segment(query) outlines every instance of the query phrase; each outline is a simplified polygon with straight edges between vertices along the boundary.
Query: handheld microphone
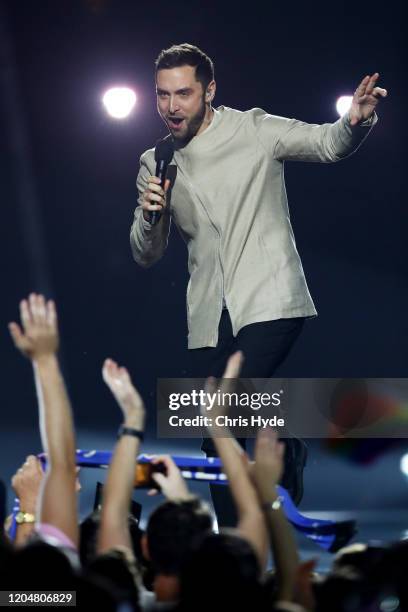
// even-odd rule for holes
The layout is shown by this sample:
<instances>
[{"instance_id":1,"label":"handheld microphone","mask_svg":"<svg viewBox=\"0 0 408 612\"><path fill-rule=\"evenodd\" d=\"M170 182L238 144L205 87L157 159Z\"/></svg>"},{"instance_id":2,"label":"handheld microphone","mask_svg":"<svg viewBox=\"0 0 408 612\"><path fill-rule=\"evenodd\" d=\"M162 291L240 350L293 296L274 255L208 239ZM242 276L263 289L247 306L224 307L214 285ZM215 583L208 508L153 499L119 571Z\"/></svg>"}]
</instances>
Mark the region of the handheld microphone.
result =
<instances>
[{"instance_id":1,"label":"handheld microphone","mask_svg":"<svg viewBox=\"0 0 408 612\"><path fill-rule=\"evenodd\" d=\"M157 142L155 149L156 173L155 175L161 180L160 184L163 189L165 184L168 166L173 157L174 151L174 143L170 134L163 139ZM150 211L150 224L153 225L157 224L160 218L161 213L157 211Z\"/></svg>"}]
</instances>

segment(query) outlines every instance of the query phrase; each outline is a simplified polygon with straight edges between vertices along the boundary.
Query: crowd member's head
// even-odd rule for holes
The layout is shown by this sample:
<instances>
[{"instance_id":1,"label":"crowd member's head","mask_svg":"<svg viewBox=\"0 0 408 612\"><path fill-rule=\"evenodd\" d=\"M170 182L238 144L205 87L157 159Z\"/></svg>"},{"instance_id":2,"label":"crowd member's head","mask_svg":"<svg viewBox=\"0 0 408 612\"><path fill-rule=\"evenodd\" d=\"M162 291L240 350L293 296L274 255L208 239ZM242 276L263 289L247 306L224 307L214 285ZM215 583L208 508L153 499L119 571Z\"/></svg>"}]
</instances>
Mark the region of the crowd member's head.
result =
<instances>
[{"instance_id":1,"label":"crowd member's head","mask_svg":"<svg viewBox=\"0 0 408 612\"><path fill-rule=\"evenodd\" d=\"M156 508L150 516L147 527L146 534L143 539L143 547L145 555L151 563L156 573L167 575L178 575L192 546L197 539L212 529L212 517L207 505L197 497L192 496L188 499L166 501Z\"/></svg>"},{"instance_id":2,"label":"crowd member's head","mask_svg":"<svg viewBox=\"0 0 408 612\"><path fill-rule=\"evenodd\" d=\"M181 578L180 601L182 610L207 610L214 606L218 609L262 610L264 600L264 592L259 581L260 570L258 560L252 547L246 539L239 536L235 530L224 530L219 534L209 534L202 538L185 563Z\"/></svg>"},{"instance_id":3,"label":"crowd member's head","mask_svg":"<svg viewBox=\"0 0 408 612\"><path fill-rule=\"evenodd\" d=\"M364 608L364 582L358 572L349 567L345 567L330 574L322 581L316 585L316 600L317 604L316 609L317 612L327 612L328 609L331 612L361 612Z\"/></svg>"},{"instance_id":4,"label":"crowd member's head","mask_svg":"<svg viewBox=\"0 0 408 612\"><path fill-rule=\"evenodd\" d=\"M336 554L333 565L333 570L335 571L341 568L348 567L352 568L362 576L367 574L382 558L386 549L382 546L369 546L363 543L355 543L351 545L343 548Z\"/></svg>"},{"instance_id":5,"label":"crowd member's head","mask_svg":"<svg viewBox=\"0 0 408 612\"><path fill-rule=\"evenodd\" d=\"M83 520L80 525L80 543L79 552L82 565L85 566L95 559L96 554L97 540L100 523L100 510L95 510ZM128 521L133 551L136 559L141 560L142 558L141 543L142 531L136 518L130 514Z\"/></svg>"},{"instance_id":6,"label":"crowd member's head","mask_svg":"<svg viewBox=\"0 0 408 612\"><path fill-rule=\"evenodd\" d=\"M214 97L216 88L213 63L207 55L197 47L190 44L184 43L161 51L156 61L156 81L157 103L159 113L169 129L174 139L182 144L187 144L192 138L206 127L210 121L211 111L211 103Z\"/></svg>"},{"instance_id":7,"label":"crowd member's head","mask_svg":"<svg viewBox=\"0 0 408 612\"><path fill-rule=\"evenodd\" d=\"M369 583L379 591L380 598L383 600L390 598L399 600L400 610L408 610L408 584L407 580L408 554L408 542L405 540L394 543L385 549L382 557L375 566L371 567L368 577Z\"/></svg>"},{"instance_id":8,"label":"crowd member's head","mask_svg":"<svg viewBox=\"0 0 408 612\"><path fill-rule=\"evenodd\" d=\"M139 600L138 577L137 567L132 558L126 554L126 550L112 550L95 558L88 566L89 575L94 576L100 580L102 579L104 584L115 596L119 601L126 601L132 603L132 610L139 610Z\"/></svg>"},{"instance_id":9,"label":"crowd member's head","mask_svg":"<svg viewBox=\"0 0 408 612\"><path fill-rule=\"evenodd\" d=\"M66 552L37 538L31 541L23 547L16 549L7 569L5 583L10 590L16 589L21 590L75 590L75 570Z\"/></svg>"}]
</instances>

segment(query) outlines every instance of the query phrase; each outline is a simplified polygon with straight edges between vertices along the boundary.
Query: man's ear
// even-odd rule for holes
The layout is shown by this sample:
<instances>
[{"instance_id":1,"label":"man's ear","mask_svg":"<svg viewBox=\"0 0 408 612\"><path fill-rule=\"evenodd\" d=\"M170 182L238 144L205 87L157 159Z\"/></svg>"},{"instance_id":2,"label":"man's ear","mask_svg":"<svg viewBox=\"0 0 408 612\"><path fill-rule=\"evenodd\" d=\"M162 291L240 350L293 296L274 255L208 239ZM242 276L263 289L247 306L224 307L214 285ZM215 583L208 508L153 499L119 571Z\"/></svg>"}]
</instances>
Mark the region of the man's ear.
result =
<instances>
[{"instance_id":1,"label":"man's ear","mask_svg":"<svg viewBox=\"0 0 408 612\"><path fill-rule=\"evenodd\" d=\"M208 84L206 94L206 101L211 103L215 96L216 86L216 82L213 80Z\"/></svg>"},{"instance_id":2,"label":"man's ear","mask_svg":"<svg viewBox=\"0 0 408 612\"><path fill-rule=\"evenodd\" d=\"M143 534L141 538L141 548L143 556L147 561L150 561L150 556L149 552L147 535L145 534Z\"/></svg>"}]
</instances>

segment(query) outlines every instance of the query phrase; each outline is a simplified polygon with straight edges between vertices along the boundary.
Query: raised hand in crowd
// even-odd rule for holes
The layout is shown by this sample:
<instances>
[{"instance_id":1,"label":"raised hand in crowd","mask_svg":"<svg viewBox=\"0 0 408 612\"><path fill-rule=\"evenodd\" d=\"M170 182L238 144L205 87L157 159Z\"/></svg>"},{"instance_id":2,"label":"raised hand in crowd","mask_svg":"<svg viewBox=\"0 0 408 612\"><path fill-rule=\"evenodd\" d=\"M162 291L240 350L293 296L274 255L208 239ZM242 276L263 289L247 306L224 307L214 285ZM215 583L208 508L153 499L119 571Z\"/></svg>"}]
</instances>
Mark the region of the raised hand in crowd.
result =
<instances>
[{"instance_id":1,"label":"raised hand in crowd","mask_svg":"<svg viewBox=\"0 0 408 612\"><path fill-rule=\"evenodd\" d=\"M12 487L19 501L20 508L19 519L17 523L16 537L14 541L16 546L20 546L26 543L27 540L34 530L35 517L37 512L37 506L40 489L44 474L40 460L33 455L28 455L26 460L16 472L11 480Z\"/></svg>"},{"instance_id":2,"label":"raised hand in crowd","mask_svg":"<svg viewBox=\"0 0 408 612\"><path fill-rule=\"evenodd\" d=\"M16 471L11 480L12 487L19 501L20 510L17 517L17 527L14 542L15 546L21 546L25 544L34 530L39 495L42 481L44 477L44 473L40 459L33 455L29 455L21 466ZM77 476L75 486L77 492L81 491L81 485L78 476L80 468L76 467Z\"/></svg>"},{"instance_id":3,"label":"raised hand in crowd","mask_svg":"<svg viewBox=\"0 0 408 612\"><path fill-rule=\"evenodd\" d=\"M213 425L208 428L228 479L232 497L236 506L238 518L237 530L254 547L262 572L266 566L268 546L268 538L263 514L259 504L257 494L243 460L243 450L227 427L222 427L214 425L217 416L225 413L225 408L215 403L211 411ZM233 390L234 380L239 378L243 360L243 353L238 351L229 358L222 380L217 388L217 381L213 378L207 379L205 389L206 393L215 393L219 387L221 394L229 393Z\"/></svg>"},{"instance_id":4,"label":"raised hand in crowd","mask_svg":"<svg viewBox=\"0 0 408 612\"><path fill-rule=\"evenodd\" d=\"M179 469L173 460L169 455L157 455L152 457L151 462L154 466L160 464L164 466L165 472L157 471L152 473L152 478L157 484L159 488L150 489L148 492L149 495L156 495L159 491L169 500L186 499L190 497L190 493L187 484L182 475Z\"/></svg>"},{"instance_id":5,"label":"raised hand in crowd","mask_svg":"<svg viewBox=\"0 0 408 612\"><path fill-rule=\"evenodd\" d=\"M255 447L255 462L251 467L251 472L268 528L273 556L275 564L278 588L277 596L278 600L293 601L299 561L296 543L292 528L288 522L281 506L276 487L280 481L284 467L284 458L285 444L278 441L277 433L271 428L259 429Z\"/></svg>"},{"instance_id":6,"label":"raised hand in crowd","mask_svg":"<svg viewBox=\"0 0 408 612\"><path fill-rule=\"evenodd\" d=\"M102 375L105 382L111 391L120 407L123 414L123 424L120 429L119 436L108 471L107 481L104 487L100 528L98 540L98 553L104 553L116 547L123 547L133 556L128 520L130 501L135 481L136 461L144 431L145 421L145 409L143 401L133 384L126 368L118 366L116 362L110 359L106 359L103 366Z\"/></svg>"},{"instance_id":7,"label":"raised hand in crowd","mask_svg":"<svg viewBox=\"0 0 408 612\"><path fill-rule=\"evenodd\" d=\"M57 353L59 342L56 307L52 300L46 301L43 295L33 293L20 303L20 325L15 322L9 323L9 330L15 345L33 364L38 403L40 430L43 449L47 454L47 468L42 482L36 519L37 529L41 531L42 526L49 526L62 532L62 538L66 537L73 548L78 546L78 526L76 488L75 437L70 403L58 362Z\"/></svg>"}]
</instances>

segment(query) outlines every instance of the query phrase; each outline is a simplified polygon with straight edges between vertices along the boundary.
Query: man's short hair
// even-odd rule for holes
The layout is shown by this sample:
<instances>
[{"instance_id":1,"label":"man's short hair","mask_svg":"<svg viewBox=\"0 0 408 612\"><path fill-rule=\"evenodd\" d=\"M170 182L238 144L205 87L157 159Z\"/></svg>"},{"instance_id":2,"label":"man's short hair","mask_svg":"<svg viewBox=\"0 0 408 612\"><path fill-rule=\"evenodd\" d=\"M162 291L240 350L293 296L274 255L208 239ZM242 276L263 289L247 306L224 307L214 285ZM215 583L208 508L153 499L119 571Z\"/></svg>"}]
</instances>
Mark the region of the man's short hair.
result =
<instances>
[{"instance_id":1,"label":"man's short hair","mask_svg":"<svg viewBox=\"0 0 408 612\"><path fill-rule=\"evenodd\" d=\"M150 560L155 571L167 575L178 575L197 538L201 537L212 529L212 518L208 505L197 497L192 496L187 500L168 500L155 509L149 518L146 533Z\"/></svg>"},{"instance_id":2,"label":"man's short hair","mask_svg":"<svg viewBox=\"0 0 408 612\"><path fill-rule=\"evenodd\" d=\"M208 85L214 78L214 66L212 60L201 50L197 47L188 43L182 43L184 44L174 45L167 49L161 51L155 63L156 69L156 73L162 69L169 69L186 65L195 67L195 79L201 83L205 92Z\"/></svg>"}]
</instances>

